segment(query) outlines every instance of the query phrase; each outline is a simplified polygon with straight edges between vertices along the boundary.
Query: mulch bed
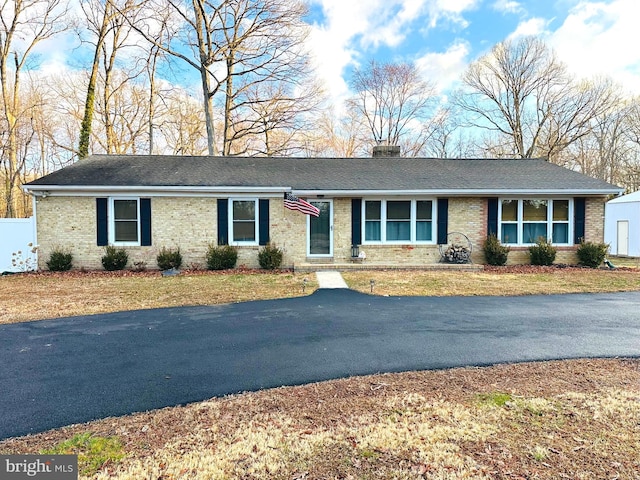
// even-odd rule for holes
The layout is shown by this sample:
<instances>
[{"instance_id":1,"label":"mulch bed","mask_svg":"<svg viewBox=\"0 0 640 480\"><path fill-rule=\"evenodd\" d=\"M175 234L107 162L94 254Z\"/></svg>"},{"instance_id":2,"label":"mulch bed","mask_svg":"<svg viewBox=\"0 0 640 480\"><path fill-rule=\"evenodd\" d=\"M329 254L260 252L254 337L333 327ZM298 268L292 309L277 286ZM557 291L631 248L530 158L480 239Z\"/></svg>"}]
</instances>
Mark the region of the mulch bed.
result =
<instances>
[{"instance_id":1,"label":"mulch bed","mask_svg":"<svg viewBox=\"0 0 640 480\"><path fill-rule=\"evenodd\" d=\"M23 275L60 278L69 277L81 278L86 277L161 277L164 273L159 270L122 270L114 271L77 269L64 272L54 272L42 270L31 272L20 272L12 275ZM488 273L503 274L527 274L554 273L560 271L572 272L579 271L593 271L594 269L577 265L559 264L549 266L523 265L494 266L484 265L483 271ZM267 270L259 268L247 268L241 267L232 269L222 270L190 269L179 270L179 275L205 275L274 274L294 273L294 269L283 269ZM630 267L617 267L613 269L602 267L596 270L605 271L625 271L638 272L638 269Z\"/></svg>"}]
</instances>

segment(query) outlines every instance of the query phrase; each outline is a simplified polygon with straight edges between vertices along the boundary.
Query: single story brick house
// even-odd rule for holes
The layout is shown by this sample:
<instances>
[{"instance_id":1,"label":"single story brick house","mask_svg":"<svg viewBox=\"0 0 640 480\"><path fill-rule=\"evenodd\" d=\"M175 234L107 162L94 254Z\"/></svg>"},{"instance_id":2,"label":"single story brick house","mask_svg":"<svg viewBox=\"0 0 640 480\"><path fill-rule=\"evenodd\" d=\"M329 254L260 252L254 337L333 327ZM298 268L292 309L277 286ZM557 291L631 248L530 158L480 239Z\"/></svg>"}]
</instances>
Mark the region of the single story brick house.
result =
<instances>
[{"instance_id":1,"label":"single story brick house","mask_svg":"<svg viewBox=\"0 0 640 480\"><path fill-rule=\"evenodd\" d=\"M355 246L366 255L366 265L425 266L441 261L439 245L446 244L452 231L464 234L473 246L472 262L483 263L482 241L492 232L511 248L509 263L528 263L528 246L541 236L547 236L558 249L558 263L575 263L575 249L580 240L603 242L604 206L608 196L622 194L621 188L539 159L446 159L386 157L360 158L278 158L96 155L26 184L24 190L33 195L41 269L56 246L72 251L75 268L99 269L106 244L125 247L132 263L144 261L149 268L156 268L156 256L161 247L180 248L185 266L204 266L208 244L229 244L239 247L238 266L258 267L258 250L269 241L284 250L283 267L302 268L311 264L350 264ZM306 200L320 210L318 218L285 208L283 198L287 192Z\"/></svg>"}]
</instances>

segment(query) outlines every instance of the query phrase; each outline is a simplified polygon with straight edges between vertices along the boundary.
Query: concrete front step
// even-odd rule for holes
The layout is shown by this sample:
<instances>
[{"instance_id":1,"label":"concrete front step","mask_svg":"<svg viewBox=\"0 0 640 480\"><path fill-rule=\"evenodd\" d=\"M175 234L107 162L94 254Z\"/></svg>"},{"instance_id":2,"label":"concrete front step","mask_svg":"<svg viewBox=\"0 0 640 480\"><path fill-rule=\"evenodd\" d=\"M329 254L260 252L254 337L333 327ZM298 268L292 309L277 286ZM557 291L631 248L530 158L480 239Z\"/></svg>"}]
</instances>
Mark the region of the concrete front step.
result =
<instances>
[{"instance_id":1,"label":"concrete front step","mask_svg":"<svg viewBox=\"0 0 640 480\"><path fill-rule=\"evenodd\" d=\"M443 263L414 265L414 264L399 265L397 264L373 264L365 262L359 263L300 263L294 265L294 271L301 273L308 273L320 271L337 271L360 270L412 270L435 271L482 271L485 267L480 264L447 264Z\"/></svg>"}]
</instances>

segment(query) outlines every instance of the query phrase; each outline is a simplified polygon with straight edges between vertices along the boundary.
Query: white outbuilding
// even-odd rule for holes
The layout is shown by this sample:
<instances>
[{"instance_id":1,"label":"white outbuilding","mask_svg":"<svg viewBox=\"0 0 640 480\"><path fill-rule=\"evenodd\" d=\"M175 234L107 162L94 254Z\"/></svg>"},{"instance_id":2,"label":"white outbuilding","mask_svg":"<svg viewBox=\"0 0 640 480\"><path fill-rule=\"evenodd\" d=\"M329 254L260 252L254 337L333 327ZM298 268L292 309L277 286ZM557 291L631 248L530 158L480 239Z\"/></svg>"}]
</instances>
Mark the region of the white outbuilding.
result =
<instances>
[{"instance_id":1,"label":"white outbuilding","mask_svg":"<svg viewBox=\"0 0 640 480\"><path fill-rule=\"evenodd\" d=\"M607 202L605 209L605 226L604 235L605 243L610 244L609 253L612 255L634 257L640 257L640 190L630 194L618 197Z\"/></svg>"}]
</instances>

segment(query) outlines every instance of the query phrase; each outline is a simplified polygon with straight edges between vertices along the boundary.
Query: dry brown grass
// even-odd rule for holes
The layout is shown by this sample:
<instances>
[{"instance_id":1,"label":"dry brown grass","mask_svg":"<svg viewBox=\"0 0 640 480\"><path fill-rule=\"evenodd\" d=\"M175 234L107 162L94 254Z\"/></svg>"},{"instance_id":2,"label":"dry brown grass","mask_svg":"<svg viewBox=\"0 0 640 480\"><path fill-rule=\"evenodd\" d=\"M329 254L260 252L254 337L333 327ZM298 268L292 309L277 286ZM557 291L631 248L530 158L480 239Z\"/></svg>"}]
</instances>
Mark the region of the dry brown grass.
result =
<instances>
[{"instance_id":1,"label":"dry brown grass","mask_svg":"<svg viewBox=\"0 0 640 480\"><path fill-rule=\"evenodd\" d=\"M109 419L0 442L2 453L26 453L40 451L82 432L119 438L127 455L120 463L106 465L91 479L181 479L424 479L603 479L638 480L640 469L640 428L640 360L576 360L382 375L345 379L295 387L287 387L217 399L186 406ZM508 397L507 403L493 400Z\"/></svg>"},{"instance_id":2,"label":"dry brown grass","mask_svg":"<svg viewBox=\"0 0 640 480\"><path fill-rule=\"evenodd\" d=\"M640 360L593 359L368 376L257 392L84 424L0 442L0 452L25 454L50 449L81 432L118 439L124 447L125 458L117 463L107 462L97 474L79 478L135 480L286 479L544 479L640 480ZM6 322L134 308L220 303L307 294L317 288L314 275L248 273L195 274L164 278L156 274L114 276L103 274L45 275L19 275L0 278L0 322ZM392 295L491 295L635 290L640 287L640 273L632 271L564 270L517 273L507 270L474 273L404 271L343 273L350 287L369 293L371 279L375 279L374 293ZM302 292L303 277L309 280L306 292Z\"/></svg>"},{"instance_id":3,"label":"dry brown grass","mask_svg":"<svg viewBox=\"0 0 640 480\"><path fill-rule=\"evenodd\" d=\"M375 281L374 294L395 296L410 295L449 296L456 295L472 296L481 295L519 295L634 291L640 289L640 270L602 270L567 268L568 269L548 268L531 269L527 266L525 273L519 273L513 269L496 269L480 272L399 271L344 272L343 276L350 288L363 292L371 292L371 280Z\"/></svg>"},{"instance_id":4,"label":"dry brown grass","mask_svg":"<svg viewBox=\"0 0 640 480\"><path fill-rule=\"evenodd\" d=\"M292 297L309 293L317 287L314 275L296 275L291 272L265 273L250 271L243 272L234 271L225 273L205 272L194 272L164 277L159 272L122 272L118 273L100 272L80 272L25 274L0 277L0 324L59 317L130 310L190 305L208 305L267 299ZM309 280L305 293L301 290L304 277Z\"/></svg>"},{"instance_id":5,"label":"dry brown grass","mask_svg":"<svg viewBox=\"0 0 640 480\"><path fill-rule=\"evenodd\" d=\"M317 288L316 275L285 272L268 273L249 270L222 272L187 272L177 276L163 277L157 272L132 273L87 272L24 274L0 277L0 324L59 317L129 310L190 305L207 305L266 299L283 298L309 294ZM458 295L512 295L628 291L640 289L640 270L630 269L607 270L514 267L480 272L423 271L416 270L362 271L343 272L343 277L352 289L364 292L371 292L371 279L375 282L374 293L381 295L430 295L435 296ZM309 280L303 292L303 279Z\"/></svg>"}]
</instances>

